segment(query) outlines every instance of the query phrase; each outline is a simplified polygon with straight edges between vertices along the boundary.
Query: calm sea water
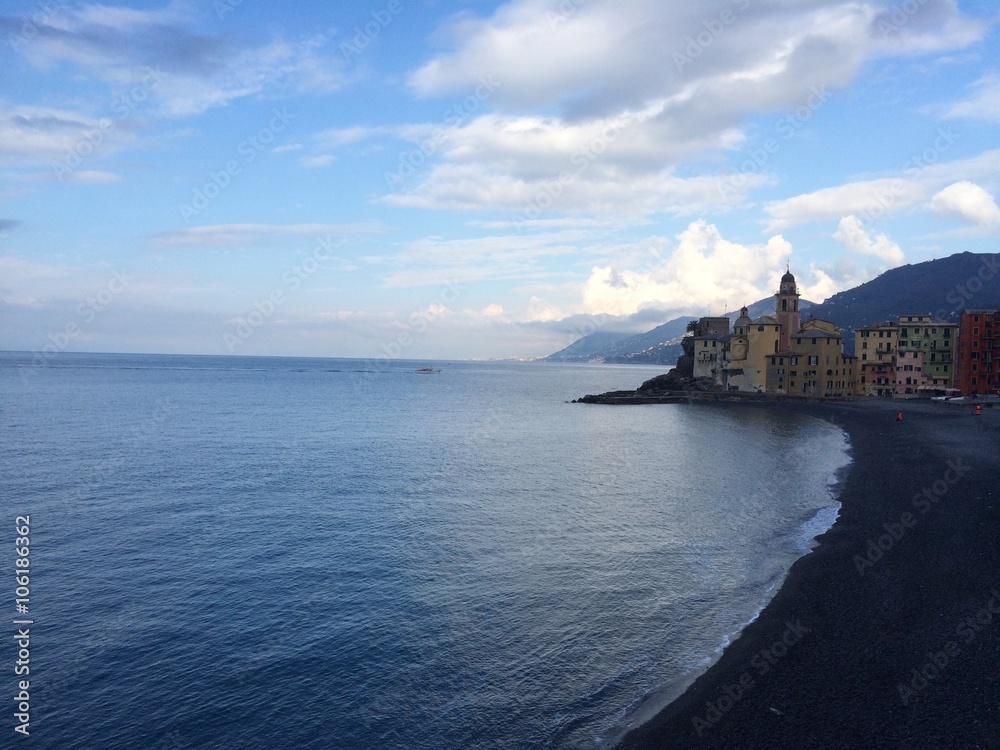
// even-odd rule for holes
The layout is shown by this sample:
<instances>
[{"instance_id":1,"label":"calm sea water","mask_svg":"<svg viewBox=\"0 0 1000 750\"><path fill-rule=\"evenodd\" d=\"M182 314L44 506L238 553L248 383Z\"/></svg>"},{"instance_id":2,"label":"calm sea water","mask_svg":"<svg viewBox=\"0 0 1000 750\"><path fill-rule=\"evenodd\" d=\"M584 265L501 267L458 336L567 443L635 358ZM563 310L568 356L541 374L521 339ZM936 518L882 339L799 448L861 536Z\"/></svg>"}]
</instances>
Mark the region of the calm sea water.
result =
<instances>
[{"instance_id":1,"label":"calm sea water","mask_svg":"<svg viewBox=\"0 0 1000 750\"><path fill-rule=\"evenodd\" d=\"M789 565L836 516L831 481L848 460L846 436L831 425L805 418L707 406L598 407L566 403L585 393L635 387L657 368L496 363L432 363L441 373L415 374L425 362L395 362L375 370L360 360L62 354L34 369L30 355L0 353L0 495L4 512L0 544L13 545L15 513L31 515L31 734L33 747L178 750L182 748L590 748L609 742L641 707L665 700L682 677L706 666L768 599ZM12 637L3 638L4 693L14 689ZM9 709L2 732L13 734Z\"/></svg>"}]
</instances>

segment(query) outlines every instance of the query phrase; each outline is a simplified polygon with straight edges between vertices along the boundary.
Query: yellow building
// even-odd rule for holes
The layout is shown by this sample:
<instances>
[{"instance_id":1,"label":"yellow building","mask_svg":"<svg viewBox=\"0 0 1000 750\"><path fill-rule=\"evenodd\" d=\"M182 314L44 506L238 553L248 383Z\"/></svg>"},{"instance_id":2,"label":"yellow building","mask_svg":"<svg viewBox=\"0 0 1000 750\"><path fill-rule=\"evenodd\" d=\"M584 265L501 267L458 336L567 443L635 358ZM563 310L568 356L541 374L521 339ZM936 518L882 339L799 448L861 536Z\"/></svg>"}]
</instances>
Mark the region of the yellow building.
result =
<instances>
[{"instance_id":1,"label":"yellow building","mask_svg":"<svg viewBox=\"0 0 1000 750\"><path fill-rule=\"evenodd\" d=\"M855 356L858 357L855 393L859 395L878 396L892 396L895 390L896 380L896 355L899 327L896 322L890 321L861 327L855 329Z\"/></svg>"},{"instance_id":2,"label":"yellow building","mask_svg":"<svg viewBox=\"0 0 1000 750\"><path fill-rule=\"evenodd\" d=\"M776 300L776 317L778 337L772 349L765 353L765 389L770 392L812 397L839 397L853 394L856 376L853 360L844 358L842 333L836 325L824 319L812 318L799 325L799 296L793 275L789 272L782 277Z\"/></svg>"}]
</instances>

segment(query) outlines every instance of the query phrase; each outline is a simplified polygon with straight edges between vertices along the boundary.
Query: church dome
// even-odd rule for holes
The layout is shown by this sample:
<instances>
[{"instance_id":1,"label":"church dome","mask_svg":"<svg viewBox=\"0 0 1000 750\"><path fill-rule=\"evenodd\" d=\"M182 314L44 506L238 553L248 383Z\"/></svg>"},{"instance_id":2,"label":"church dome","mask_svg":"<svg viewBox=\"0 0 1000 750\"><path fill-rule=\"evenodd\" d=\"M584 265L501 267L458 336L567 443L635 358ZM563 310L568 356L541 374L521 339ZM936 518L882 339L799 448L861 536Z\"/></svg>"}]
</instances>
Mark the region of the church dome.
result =
<instances>
[{"instance_id":1,"label":"church dome","mask_svg":"<svg viewBox=\"0 0 1000 750\"><path fill-rule=\"evenodd\" d=\"M789 271L785 271L787 272L782 276L781 281L783 283L789 282L794 283L796 278Z\"/></svg>"}]
</instances>

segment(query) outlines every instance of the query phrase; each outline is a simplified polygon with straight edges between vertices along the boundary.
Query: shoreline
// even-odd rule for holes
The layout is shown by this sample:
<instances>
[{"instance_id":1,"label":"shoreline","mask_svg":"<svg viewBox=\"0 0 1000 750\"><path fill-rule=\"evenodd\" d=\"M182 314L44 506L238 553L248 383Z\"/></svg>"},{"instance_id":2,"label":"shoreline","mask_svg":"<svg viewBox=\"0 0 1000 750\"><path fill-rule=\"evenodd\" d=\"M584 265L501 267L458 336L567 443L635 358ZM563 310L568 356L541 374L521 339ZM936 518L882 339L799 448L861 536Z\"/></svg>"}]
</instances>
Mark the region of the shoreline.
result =
<instances>
[{"instance_id":1,"label":"shoreline","mask_svg":"<svg viewBox=\"0 0 1000 750\"><path fill-rule=\"evenodd\" d=\"M848 432L853 460L836 498L842 507L836 523L791 567L774 597L707 670L696 676L686 690L647 722L627 731L615 747L624 750L655 748L824 748L865 747L1000 748L1000 531L1000 414L987 408L980 417L936 403L862 400L829 402L781 401L729 403L725 408L775 409L820 417ZM897 410L904 410L904 420L896 423Z\"/></svg>"}]
</instances>

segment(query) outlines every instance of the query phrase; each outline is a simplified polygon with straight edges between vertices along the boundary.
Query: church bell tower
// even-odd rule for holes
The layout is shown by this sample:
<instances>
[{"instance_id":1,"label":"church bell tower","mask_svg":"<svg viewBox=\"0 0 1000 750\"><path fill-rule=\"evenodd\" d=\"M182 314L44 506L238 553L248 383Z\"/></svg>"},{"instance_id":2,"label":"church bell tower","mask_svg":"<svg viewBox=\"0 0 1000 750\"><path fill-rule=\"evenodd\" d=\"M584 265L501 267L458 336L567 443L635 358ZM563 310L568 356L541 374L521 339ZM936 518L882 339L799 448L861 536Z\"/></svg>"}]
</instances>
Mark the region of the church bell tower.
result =
<instances>
[{"instance_id":1,"label":"church bell tower","mask_svg":"<svg viewBox=\"0 0 1000 750\"><path fill-rule=\"evenodd\" d=\"M799 330L800 326L799 303L799 295L794 277L786 267L786 272L781 279L778 293L776 295L776 316L779 326L779 351L785 351L790 349L791 334Z\"/></svg>"}]
</instances>

